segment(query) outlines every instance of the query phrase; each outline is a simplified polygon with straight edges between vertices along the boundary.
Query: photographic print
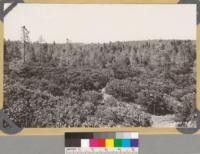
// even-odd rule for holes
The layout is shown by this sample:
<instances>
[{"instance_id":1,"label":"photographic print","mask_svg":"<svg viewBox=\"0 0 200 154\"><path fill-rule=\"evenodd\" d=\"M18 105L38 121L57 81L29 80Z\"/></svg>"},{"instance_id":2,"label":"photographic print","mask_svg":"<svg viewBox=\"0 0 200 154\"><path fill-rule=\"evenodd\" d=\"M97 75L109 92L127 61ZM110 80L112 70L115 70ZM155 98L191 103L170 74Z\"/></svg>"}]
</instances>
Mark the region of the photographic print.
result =
<instances>
[{"instance_id":1,"label":"photographic print","mask_svg":"<svg viewBox=\"0 0 200 154\"><path fill-rule=\"evenodd\" d=\"M129 127L174 128L181 127L187 128L196 127L195 119L196 93L196 4L190 4L185 5L161 4L84 4L19 4L4 18L4 99L3 110L15 124L23 128L53 128L90 127L94 128Z\"/></svg>"}]
</instances>

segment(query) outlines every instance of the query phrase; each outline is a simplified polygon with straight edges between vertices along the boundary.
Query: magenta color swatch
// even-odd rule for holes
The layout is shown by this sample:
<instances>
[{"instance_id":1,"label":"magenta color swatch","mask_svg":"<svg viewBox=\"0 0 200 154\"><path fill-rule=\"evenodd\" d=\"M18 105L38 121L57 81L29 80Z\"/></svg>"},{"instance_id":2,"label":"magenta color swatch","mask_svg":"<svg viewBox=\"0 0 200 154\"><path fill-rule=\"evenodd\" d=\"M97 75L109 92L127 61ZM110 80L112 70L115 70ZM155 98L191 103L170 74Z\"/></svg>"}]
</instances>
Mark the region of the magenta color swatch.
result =
<instances>
[{"instance_id":1,"label":"magenta color swatch","mask_svg":"<svg viewBox=\"0 0 200 154\"><path fill-rule=\"evenodd\" d=\"M90 144L90 147L98 147L98 139L90 139L90 143L89 141Z\"/></svg>"}]
</instances>

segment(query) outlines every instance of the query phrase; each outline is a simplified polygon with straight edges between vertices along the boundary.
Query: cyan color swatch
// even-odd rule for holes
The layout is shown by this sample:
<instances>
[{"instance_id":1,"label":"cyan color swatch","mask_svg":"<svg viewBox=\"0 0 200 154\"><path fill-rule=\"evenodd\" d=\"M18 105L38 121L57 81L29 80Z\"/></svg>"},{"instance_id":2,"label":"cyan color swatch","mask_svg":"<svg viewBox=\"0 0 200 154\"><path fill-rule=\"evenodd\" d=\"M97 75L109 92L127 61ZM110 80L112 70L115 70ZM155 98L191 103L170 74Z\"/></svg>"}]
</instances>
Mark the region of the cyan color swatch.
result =
<instances>
[{"instance_id":1,"label":"cyan color swatch","mask_svg":"<svg viewBox=\"0 0 200 154\"><path fill-rule=\"evenodd\" d=\"M122 147L131 147L131 140L129 139L122 139Z\"/></svg>"}]
</instances>

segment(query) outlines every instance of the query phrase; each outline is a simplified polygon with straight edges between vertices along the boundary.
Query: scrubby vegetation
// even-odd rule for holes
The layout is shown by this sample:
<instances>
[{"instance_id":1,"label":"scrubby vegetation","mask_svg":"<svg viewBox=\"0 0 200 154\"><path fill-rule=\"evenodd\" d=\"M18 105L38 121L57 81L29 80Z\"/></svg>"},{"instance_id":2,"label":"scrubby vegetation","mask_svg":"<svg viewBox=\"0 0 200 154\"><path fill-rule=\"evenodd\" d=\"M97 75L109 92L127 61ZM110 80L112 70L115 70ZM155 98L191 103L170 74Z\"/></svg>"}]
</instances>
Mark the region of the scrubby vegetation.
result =
<instances>
[{"instance_id":1,"label":"scrubby vegetation","mask_svg":"<svg viewBox=\"0 0 200 154\"><path fill-rule=\"evenodd\" d=\"M122 126L131 127L148 127L153 126L152 115L161 117L170 114L175 115L174 121L179 126L188 126L195 121L195 86L196 82L195 75L195 45L194 41L188 40L160 40L144 41L122 42L112 42L105 44L92 44L70 43L65 44L30 43L25 47L26 55L23 54L21 42L5 40L4 49L4 57L5 61L4 72L4 110L15 123L22 127L118 127ZM23 61L24 57L26 61Z\"/></svg>"}]
</instances>

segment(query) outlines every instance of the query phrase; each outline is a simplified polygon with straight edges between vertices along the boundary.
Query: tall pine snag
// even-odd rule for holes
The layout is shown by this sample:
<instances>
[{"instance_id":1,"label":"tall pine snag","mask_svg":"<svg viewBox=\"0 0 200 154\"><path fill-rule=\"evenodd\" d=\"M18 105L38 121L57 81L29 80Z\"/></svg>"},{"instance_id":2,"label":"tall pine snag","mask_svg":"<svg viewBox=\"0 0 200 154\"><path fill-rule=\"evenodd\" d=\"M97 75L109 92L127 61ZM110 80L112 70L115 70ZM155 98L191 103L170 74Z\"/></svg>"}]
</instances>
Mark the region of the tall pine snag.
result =
<instances>
[{"instance_id":1,"label":"tall pine snag","mask_svg":"<svg viewBox=\"0 0 200 154\"><path fill-rule=\"evenodd\" d=\"M23 63L27 62L26 61L26 51L29 40L30 42L29 36L30 30L29 32L25 26L22 26L21 30L22 32L22 37L21 37L23 45Z\"/></svg>"}]
</instances>

